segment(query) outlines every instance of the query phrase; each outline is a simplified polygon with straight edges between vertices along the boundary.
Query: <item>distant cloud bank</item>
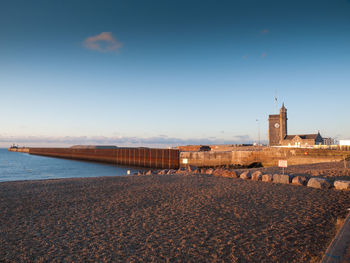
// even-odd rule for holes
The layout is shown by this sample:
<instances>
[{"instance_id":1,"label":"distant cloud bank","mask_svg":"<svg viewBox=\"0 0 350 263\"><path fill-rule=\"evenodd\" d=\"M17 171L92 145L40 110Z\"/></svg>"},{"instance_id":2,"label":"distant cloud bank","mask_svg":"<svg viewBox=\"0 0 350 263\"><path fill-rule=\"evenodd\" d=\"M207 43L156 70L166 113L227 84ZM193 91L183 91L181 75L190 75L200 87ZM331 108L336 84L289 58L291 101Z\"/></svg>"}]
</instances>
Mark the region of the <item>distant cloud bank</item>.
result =
<instances>
[{"instance_id":1,"label":"distant cloud bank","mask_svg":"<svg viewBox=\"0 0 350 263\"><path fill-rule=\"evenodd\" d=\"M221 139L213 137L207 138L192 138L184 139L172 137L168 137L163 135L145 138L137 137L116 137L94 136L89 137L87 136L75 136L55 137L29 136L25 137L15 136L0 136L0 147L8 147L14 143L23 146L33 147L38 146L48 146L66 147L79 144L100 145L109 145L124 146L137 147L141 146L148 147L171 147L180 145L203 144L229 144L248 143L253 141L248 135L242 135L234 137L230 140Z\"/></svg>"},{"instance_id":2,"label":"distant cloud bank","mask_svg":"<svg viewBox=\"0 0 350 263\"><path fill-rule=\"evenodd\" d=\"M118 52L119 49L122 48L123 44L114 38L111 32L102 32L100 34L86 38L83 43L83 45L85 48L97 51L106 53L107 52Z\"/></svg>"}]
</instances>

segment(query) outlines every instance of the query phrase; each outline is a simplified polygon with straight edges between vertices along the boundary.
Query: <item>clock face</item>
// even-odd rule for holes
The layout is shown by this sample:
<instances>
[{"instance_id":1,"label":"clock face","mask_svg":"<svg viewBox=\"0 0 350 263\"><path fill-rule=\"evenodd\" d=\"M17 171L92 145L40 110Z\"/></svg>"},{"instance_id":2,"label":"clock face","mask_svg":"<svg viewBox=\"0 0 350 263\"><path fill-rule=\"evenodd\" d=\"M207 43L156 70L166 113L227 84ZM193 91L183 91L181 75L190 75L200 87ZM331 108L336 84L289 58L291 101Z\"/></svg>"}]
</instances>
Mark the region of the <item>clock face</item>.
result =
<instances>
[{"instance_id":1,"label":"clock face","mask_svg":"<svg viewBox=\"0 0 350 263\"><path fill-rule=\"evenodd\" d=\"M275 125L275 128L279 128L280 127L279 123L275 123L274 127Z\"/></svg>"}]
</instances>

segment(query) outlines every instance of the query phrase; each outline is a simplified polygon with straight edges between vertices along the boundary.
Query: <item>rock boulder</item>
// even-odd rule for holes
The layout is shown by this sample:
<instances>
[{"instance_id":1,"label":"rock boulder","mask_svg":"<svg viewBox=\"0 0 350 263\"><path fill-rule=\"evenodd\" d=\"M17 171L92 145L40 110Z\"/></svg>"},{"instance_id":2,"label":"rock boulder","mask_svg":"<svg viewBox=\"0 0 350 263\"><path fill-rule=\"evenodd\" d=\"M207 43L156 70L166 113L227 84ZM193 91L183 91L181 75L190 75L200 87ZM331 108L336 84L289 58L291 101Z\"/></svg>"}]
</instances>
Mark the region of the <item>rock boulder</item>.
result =
<instances>
[{"instance_id":1,"label":"rock boulder","mask_svg":"<svg viewBox=\"0 0 350 263\"><path fill-rule=\"evenodd\" d=\"M176 174L183 174L187 172L187 169L185 168L179 168L176 172Z\"/></svg>"},{"instance_id":2,"label":"rock boulder","mask_svg":"<svg viewBox=\"0 0 350 263\"><path fill-rule=\"evenodd\" d=\"M232 178L236 178L238 177L235 171L229 170L225 170L222 172L222 176L225 177Z\"/></svg>"},{"instance_id":3,"label":"rock boulder","mask_svg":"<svg viewBox=\"0 0 350 263\"><path fill-rule=\"evenodd\" d=\"M251 177L250 171L244 171L244 172L240 174L240 178L243 179L250 179Z\"/></svg>"},{"instance_id":4,"label":"rock boulder","mask_svg":"<svg viewBox=\"0 0 350 263\"><path fill-rule=\"evenodd\" d=\"M290 175L284 174L274 174L273 177L273 182L276 183L289 184L291 182L291 178Z\"/></svg>"},{"instance_id":5,"label":"rock boulder","mask_svg":"<svg viewBox=\"0 0 350 263\"><path fill-rule=\"evenodd\" d=\"M262 175L262 181L265 182L272 182L273 181L273 177L272 174L266 174Z\"/></svg>"},{"instance_id":6,"label":"rock boulder","mask_svg":"<svg viewBox=\"0 0 350 263\"><path fill-rule=\"evenodd\" d=\"M215 169L212 174L215 176L222 176L223 170L224 169L219 168L217 169Z\"/></svg>"},{"instance_id":7,"label":"rock boulder","mask_svg":"<svg viewBox=\"0 0 350 263\"><path fill-rule=\"evenodd\" d=\"M188 172L193 173L197 171L198 171L198 167L191 165L190 165L187 167L188 171Z\"/></svg>"},{"instance_id":8,"label":"rock boulder","mask_svg":"<svg viewBox=\"0 0 350 263\"><path fill-rule=\"evenodd\" d=\"M340 180L336 180L334 183L334 185L335 189L342 190L350 190L350 181Z\"/></svg>"},{"instance_id":9,"label":"rock boulder","mask_svg":"<svg viewBox=\"0 0 350 263\"><path fill-rule=\"evenodd\" d=\"M307 177L305 176L295 176L294 178L293 176L292 183L292 184L299 185L306 185L307 183Z\"/></svg>"},{"instance_id":10,"label":"rock boulder","mask_svg":"<svg viewBox=\"0 0 350 263\"><path fill-rule=\"evenodd\" d=\"M158 173L159 175L163 175L167 174L168 170L164 169L162 171L161 169Z\"/></svg>"},{"instance_id":11,"label":"rock boulder","mask_svg":"<svg viewBox=\"0 0 350 263\"><path fill-rule=\"evenodd\" d=\"M321 178L312 178L308 181L307 186L309 187L321 189L326 189L330 188L331 185L327 179Z\"/></svg>"},{"instance_id":12,"label":"rock boulder","mask_svg":"<svg viewBox=\"0 0 350 263\"><path fill-rule=\"evenodd\" d=\"M167 173L168 175L171 174L175 174L176 172L176 170L170 169L170 171L169 169Z\"/></svg>"},{"instance_id":13,"label":"rock boulder","mask_svg":"<svg viewBox=\"0 0 350 263\"><path fill-rule=\"evenodd\" d=\"M153 174L152 170L150 170L146 172L145 175L152 175Z\"/></svg>"},{"instance_id":14,"label":"rock boulder","mask_svg":"<svg viewBox=\"0 0 350 263\"><path fill-rule=\"evenodd\" d=\"M252 172L251 178L252 180L257 181L262 180L262 173L261 171L257 171L253 173Z\"/></svg>"},{"instance_id":15,"label":"rock boulder","mask_svg":"<svg viewBox=\"0 0 350 263\"><path fill-rule=\"evenodd\" d=\"M210 168L208 169L206 169L206 174L210 174L209 175L213 174L214 170L215 169Z\"/></svg>"}]
</instances>

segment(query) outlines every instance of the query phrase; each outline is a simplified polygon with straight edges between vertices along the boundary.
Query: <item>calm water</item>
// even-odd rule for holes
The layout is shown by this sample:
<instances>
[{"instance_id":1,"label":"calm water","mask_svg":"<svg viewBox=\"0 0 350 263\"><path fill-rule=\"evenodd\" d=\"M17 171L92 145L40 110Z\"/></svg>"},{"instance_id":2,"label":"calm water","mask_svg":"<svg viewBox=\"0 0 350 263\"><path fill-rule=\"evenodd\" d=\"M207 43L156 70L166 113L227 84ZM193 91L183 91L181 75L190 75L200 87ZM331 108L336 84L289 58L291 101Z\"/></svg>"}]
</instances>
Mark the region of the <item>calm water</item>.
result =
<instances>
[{"instance_id":1,"label":"calm water","mask_svg":"<svg viewBox=\"0 0 350 263\"><path fill-rule=\"evenodd\" d=\"M24 153L10 152L6 149L0 149L0 182L6 181L29 180L51 179L60 178L90 177L105 176L115 176L126 175L128 169L133 173L143 169L133 167L133 168L121 166L71 160L47 157L31 155Z\"/></svg>"}]
</instances>

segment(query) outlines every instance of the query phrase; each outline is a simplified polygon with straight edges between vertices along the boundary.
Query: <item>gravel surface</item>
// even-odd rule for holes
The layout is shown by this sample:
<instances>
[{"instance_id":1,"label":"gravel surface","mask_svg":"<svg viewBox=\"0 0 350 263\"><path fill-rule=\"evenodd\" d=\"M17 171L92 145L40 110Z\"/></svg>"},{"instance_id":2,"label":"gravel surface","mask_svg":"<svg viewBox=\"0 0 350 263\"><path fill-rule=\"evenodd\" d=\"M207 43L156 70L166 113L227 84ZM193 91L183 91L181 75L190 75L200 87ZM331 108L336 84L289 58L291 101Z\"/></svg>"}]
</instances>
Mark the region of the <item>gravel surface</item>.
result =
<instances>
[{"instance_id":1,"label":"gravel surface","mask_svg":"<svg viewBox=\"0 0 350 263\"><path fill-rule=\"evenodd\" d=\"M350 204L349 192L315 189L304 187L260 182L202 175L156 175L154 176L131 176L50 180L0 183L0 262L141 262L317 262L320 258L335 235L337 218L344 217Z\"/></svg>"}]
</instances>

